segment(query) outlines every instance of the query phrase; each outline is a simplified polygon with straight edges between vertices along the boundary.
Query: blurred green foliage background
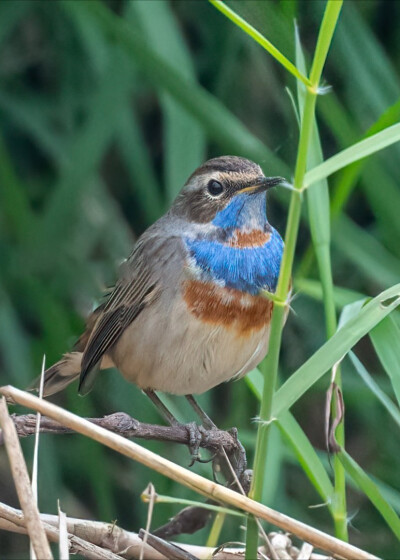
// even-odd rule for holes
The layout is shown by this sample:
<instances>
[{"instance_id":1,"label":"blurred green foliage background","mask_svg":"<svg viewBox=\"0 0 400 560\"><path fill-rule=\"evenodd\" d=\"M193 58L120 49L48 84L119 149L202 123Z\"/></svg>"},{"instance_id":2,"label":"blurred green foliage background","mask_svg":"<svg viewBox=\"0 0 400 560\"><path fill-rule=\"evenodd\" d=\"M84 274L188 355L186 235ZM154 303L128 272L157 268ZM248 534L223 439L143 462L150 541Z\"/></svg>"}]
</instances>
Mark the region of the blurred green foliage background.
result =
<instances>
[{"instance_id":1,"label":"blurred green foliage background","mask_svg":"<svg viewBox=\"0 0 400 560\"><path fill-rule=\"evenodd\" d=\"M0 383L25 387L39 373L44 353L48 366L70 348L83 327L85 317L104 288L113 284L118 264L127 256L140 233L164 212L192 171L207 158L228 153L249 157L262 165L266 174L281 174L291 179L298 140L298 125L287 88L295 90L294 80L253 42L204 0L124 0L104 2L107 18L96 10L97 3L80 1L5 0L0 3ZM389 107L388 124L400 120L400 67L399 2L376 0L345 2L324 75L332 90L319 100L318 115L325 158L358 140ZM366 165L347 169L330 180L333 205L333 269L338 309L360 294L373 295L400 280L400 230L399 145L372 157ZM58 497L68 516L117 521L123 527L136 531L145 524L146 507L138 497L150 480L159 493L197 498L186 490L80 436L41 436L39 472L39 505L42 512L56 513ZM386 412L348 362L343 363L347 450L377 480L396 511L400 512L400 459L398 435ZM285 379L324 342L324 318L306 218L299 239L294 281L296 297L285 331L280 376ZM325 508L308 509L320 499L277 430L272 432L265 500L268 505L328 532L333 528ZM325 2L318 0L241 0L228 3L293 60L294 56L294 22L296 18L305 50L313 49ZM53 400L82 416L98 416L122 410L145 422L160 422L157 413L141 392L114 372L106 372L86 399L78 398L75 385ZM258 403L244 380L219 387L201 397L201 404L220 427L237 426L251 460L254 448ZM370 503L349 486L350 540L386 558L398 558L400 547ZM294 407L295 416L327 464L324 439L324 396L328 383L327 376ZM391 396L393 391L368 339L355 348L358 356L383 390ZM283 191L270 194L269 218L283 234L289 194ZM1 558L27 557L27 539L0 532ZM3 502L18 506L5 454L0 452L0 495ZM188 450L158 443L143 444L184 466L189 462ZM159 526L178 510L178 506L158 505L151 526ZM221 540L237 540L237 521L227 521ZM183 420L193 419L188 408L180 399L169 399ZM208 529L182 541L205 543ZM22 442L29 462L32 455L32 440ZM210 477L210 465L194 467Z\"/></svg>"}]
</instances>

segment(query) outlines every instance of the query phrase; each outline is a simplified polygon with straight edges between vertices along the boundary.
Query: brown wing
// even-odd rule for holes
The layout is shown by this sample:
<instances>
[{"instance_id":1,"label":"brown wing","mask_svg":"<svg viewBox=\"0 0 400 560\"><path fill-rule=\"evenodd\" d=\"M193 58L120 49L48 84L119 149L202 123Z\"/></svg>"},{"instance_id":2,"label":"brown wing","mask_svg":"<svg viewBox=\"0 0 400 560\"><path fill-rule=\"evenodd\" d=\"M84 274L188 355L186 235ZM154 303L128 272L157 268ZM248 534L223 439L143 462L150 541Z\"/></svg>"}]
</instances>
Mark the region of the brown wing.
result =
<instances>
[{"instance_id":1,"label":"brown wing","mask_svg":"<svg viewBox=\"0 0 400 560\"><path fill-rule=\"evenodd\" d=\"M138 243L133 253L121 269L121 276L117 284L96 323L83 354L79 389L80 393L86 393L91 387L102 358L118 340L122 334L135 318L159 296L163 287L162 276L164 272L164 267L171 259L177 265L176 258L182 259L182 249L180 241L176 238L158 238L154 236L148 236L142 238Z\"/></svg>"}]
</instances>

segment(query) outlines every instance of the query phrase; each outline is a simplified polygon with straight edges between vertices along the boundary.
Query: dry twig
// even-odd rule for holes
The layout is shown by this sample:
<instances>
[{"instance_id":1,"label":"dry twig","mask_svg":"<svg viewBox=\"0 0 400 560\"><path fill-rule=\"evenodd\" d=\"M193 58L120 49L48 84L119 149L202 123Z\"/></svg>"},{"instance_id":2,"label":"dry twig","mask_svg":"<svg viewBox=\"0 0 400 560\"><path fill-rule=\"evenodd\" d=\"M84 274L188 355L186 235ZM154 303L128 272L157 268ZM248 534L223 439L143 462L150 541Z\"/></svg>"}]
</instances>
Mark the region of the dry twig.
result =
<instances>
[{"instance_id":1,"label":"dry twig","mask_svg":"<svg viewBox=\"0 0 400 560\"><path fill-rule=\"evenodd\" d=\"M86 545L92 543L98 547L102 547L104 553L112 552L127 559L139 559L142 542L137 533L127 531L114 524L67 517L67 527L71 544L70 551L77 552L73 547L72 536L80 540L85 539ZM178 545L192 555L203 560L236 560L243 559L244 549L221 546L216 549L208 547L184 544ZM0 503L0 529L26 534L23 513L19 510L10 507ZM280 533L271 533L268 537L281 554L280 558L284 558L283 552L290 553L291 560L303 560L303 558L293 546L289 537ZM41 514L42 522L51 542L56 534L50 530L58 526L58 515ZM165 560L165 556L155 551L147 545L144 556L145 560ZM309 560L333 560L330 557L312 553ZM98 555L96 558L105 558Z\"/></svg>"},{"instance_id":2,"label":"dry twig","mask_svg":"<svg viewBox=\"0 0 400 560\"><path fill-rule=\"evenodd\" d=\"M123 412L118 412L101 418L86 418L86 420L96 425L127 438L136 438L150 440L156 440L189 445L189 434L187 428L183 425L169 426L165 426L143 423ZM205 448L214 453L218 451L222 446L227 453L237 451L239 447L237 439L231 432L222 430L215 428L207 431L206 436L200 443L200 447ZM26 437L35 434L36 422L36 414L18 415L11 415L19 437ZM42 417L39 432L44 433L63 434L75 431L48 417Z\"/></svg>"},{"instance_id":3,"label":"dry twig","mask_svg":"<svg viewBox=\"0 0 400 560\"><path fill-rule=\"evenodd\" d=\"M207 497L240 509L267 521L323 550L330 552L340 558L348 559L357 558L361 560L377 560L377 557L314 528L278 512L230 489L219 485L196 474L120 436L91 423L53 404L10 386L0 388L0 392L13 401L38 411L56 420L66 426L93 439L146 466Z\"/></svg>"},{"instance_id":4,"label":"dry twig","mask_svg":"<svg viewBox=\"0 0 400 560\"><path fill-rule=\"evenodd\" d=\"M61 509L59 499L57 504L58 510L58 515L59 521L58 525L59 537L59 560L69 560L69 547L68 536L67 521L67 517L65 513Z\"/></svg>"},{"instance_id":5,"label":"dry twig","mask_svg":"<svg viewBox=\"0 0 400 560\"><path fill-rule=\"evenodd\" d=\"M68 541L69 551L74 554L79 554L90 560L124 560L121 556L85 540L68 532ZM0 529L4 529L10 531L20 533L27 533L26 524L26 519L21 511L0 503ZM58 516L52 516L40 515L40 521L41 525L46 534L47 538L52 542L59 542L60 534L58 528ZM38 558L45 560L52 558L52 556L46 556L42 555ZM49 517L53 520L51 524L45 520Z\"/></svg>"},{"instance_id":6,"label":"dry twig","mask_svg":"<svg viewBox=\"0 0 400 560\"><path fill-rule=\"evenodd\" d=\"M12 472L19 500L26 519L26 524L32 546L37 558L49 559L53 558L49 544L44 530L41 523L39 513L33 493L26 465L14 424L9 416L6 402L4 398L0 399L0 422Z\"/></svg>"}]
</instances>

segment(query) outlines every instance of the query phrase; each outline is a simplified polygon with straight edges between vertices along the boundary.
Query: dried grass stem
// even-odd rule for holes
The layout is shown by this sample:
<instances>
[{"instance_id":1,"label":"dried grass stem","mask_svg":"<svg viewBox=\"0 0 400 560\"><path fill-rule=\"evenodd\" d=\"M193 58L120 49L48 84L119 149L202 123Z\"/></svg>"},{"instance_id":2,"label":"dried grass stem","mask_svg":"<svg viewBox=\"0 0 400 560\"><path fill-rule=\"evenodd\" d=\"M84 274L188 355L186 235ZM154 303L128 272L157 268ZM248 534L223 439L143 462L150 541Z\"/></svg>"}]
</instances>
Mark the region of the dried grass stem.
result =
<instances>
[{"instance_id":1,"label":"dried grass stem","mask_svg":"<svg viewBox=\"0 0 400 560\"><path fill-rule=\"evenodd\" d=\"M11 386L1 387L0 392L7 397L17 403L38 411L62 424L107 446L126 456L131 458L207 497L239 509L267 521L284 530L296 535L305 541L340 558L366 560L376 559L377 557L339 540L301 522L291 518L236 492L204 478L120 436L91 423L57 406Z\"/></svg>"}]
</instances>

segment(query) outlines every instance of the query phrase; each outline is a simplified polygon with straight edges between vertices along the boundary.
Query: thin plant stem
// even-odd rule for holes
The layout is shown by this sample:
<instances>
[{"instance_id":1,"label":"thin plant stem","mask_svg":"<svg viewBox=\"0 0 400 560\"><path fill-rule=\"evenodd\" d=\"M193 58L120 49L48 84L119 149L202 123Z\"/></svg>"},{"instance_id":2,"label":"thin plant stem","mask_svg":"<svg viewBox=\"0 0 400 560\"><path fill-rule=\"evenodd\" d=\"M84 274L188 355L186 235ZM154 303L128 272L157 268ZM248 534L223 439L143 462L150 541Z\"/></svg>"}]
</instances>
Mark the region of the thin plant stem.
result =
<instances>
[{"instance_id":1,"label":"thin plant stem","mask_svg":"<svg viewBox=\"0 0 400 560\"><path fill-rule=\"evenodd\" d=\"M218 512L215 518L210 531L206 544L207 547L214 548L218 545L219 540L220 536L226 517L226 513Z\"/></svg>"},{"instance_id":2,"label":"thin plant stem","mask_svg":"<svg viewBox=\"0 0 400 560\"><path fill-rule=\"evenodd\" d=\"M269 427L272 420L271 416L273 399L276 385L283 325L286 313L286 300L288 292L300 219L302 196L300 191L306 167L307 147L310 139L314 115L316 96L313 92L308 91L306 97L300 135L299 147L294 182L295 189L292 193L285 237L285 247L282 259L278 284L276 294L281 303L274 302L269 344L269 350L265 362L265 367L263 391L260 414L260 420L257 434L253 482L249 496L256 501L261 501L264 483L269 431ZM257 557L258 529L255 519L249 518L247 526L246 543L246 560L251 560Z\"/></svg>"},{"instance_id":3,"label":"thin plant stem","mask_svg":"<svg viewBox=\"0 0 400 560\"><path fill-rule=\"evenodd\" d=\"M216 514L231 515L241 517L245 516L242 512L217 505L190 500L189 499L177 498L173 496L167 496L155 494L153 500L155 504L165 503L172 504L177 504L206 509L218 513ZM150 502L150 497L146 490L141 496L143 502L148 503Z\"/></svg>"},{"instance_id":4,"label":"thin plant stem","mask_svg":"<svg viewBox=\"0 0 400 560\"><path fill-rule=\"evenodd\" d=\"M329 0L321 26L314 58L310 74L310 80L316 87L320 80L324 64L342 6L342 1ZM329 247L324 247L320 253L317 247L316 251L317 259L322 285L327 337L330 338L336 332L337 326L336 312L334 303L332 274ZM334 457L334 492L332 508L336 537L348 541L347 520L345 471L340 459ZM345 443L344 430L344 418L335 431L338 445L343 448ZM337 368L335 381L341 391L342 386L340 369ZM334 414L337 414L337 403L333 403ZM308 90L305 96L309 96Z\"/></svg>"},{"instance_id":5,"label":"thin plant stem","mask_svg":"<svg viewBox=\"0 0 400 560\"><path fill-rule=\"evenodd\" d=\"M325 314L326 328L327 338L333 337L337 329L337 320L334 299L332 273L329 246L323 245L320 247L316 247L316 254L323 293L323 302ZM336 455L333 462L334 472L334 491L331 510L334 522L336 536L346 541L348 540L346 496L346 491L345 470L343 465ZM335 432L335 436L338 444L343 449L345 444L344 419L343 417ZM342 390L340 367L338 367L335 376L335 382L339 389ZM333 401L332 411L334 415L338 414L337 403Z\"/></svg>"},{"instance_id":6,"label":"thin plant stem","mask_svg":"<svg viewBox=\"0 0 400 560\"><path fill-rule=\"evenodd\" d=\"M319 34L310 74L311 87L307 88L301 122L300 135L294 178L294 189L292 193L285 236L285 246L282 258L279 278L276 292L277 300L274 305L271 327L269 350L265 361L264 382L254 464L254 473L253 482L249 496L256 501L261 501L263 491L268 444L269 426L273 420L271 416L273 399L276 385L283 325L286 313L286 301L289 293L294 255L300 220L302 198L301 191L306 170L308 153L312 131L314 125L316 98L322 71L337 22L342 4L342 0L329 0L327 4ZM257 557L258 533L257 524L253 518L249 518L247 527L246 544L246 560L251 560Z\"/></svg>"},{"instance_id":7,"label":"thin plant stem","mask_svg":"<svg viewBox=\"0 0 400 560\"><path fill-rule=\"evenodd\" d=\"M346 488L345 469L337 454L334 455L334 493L331 510L335 526L335 535L342 540L348 542L348 537L347 508L346 501ZM345 441L344 416L335 431L335 437L337 442L341 449L344 449ZM339 367L336 372L335 381L336 385L341 389L342 385L341 375ZM334 410L334 414L337 414L337 404L335 401L333 405Z\"/></svg>"}]
</instances>

